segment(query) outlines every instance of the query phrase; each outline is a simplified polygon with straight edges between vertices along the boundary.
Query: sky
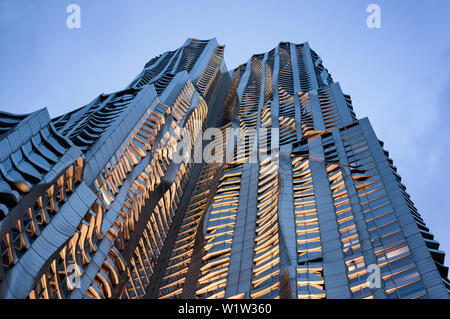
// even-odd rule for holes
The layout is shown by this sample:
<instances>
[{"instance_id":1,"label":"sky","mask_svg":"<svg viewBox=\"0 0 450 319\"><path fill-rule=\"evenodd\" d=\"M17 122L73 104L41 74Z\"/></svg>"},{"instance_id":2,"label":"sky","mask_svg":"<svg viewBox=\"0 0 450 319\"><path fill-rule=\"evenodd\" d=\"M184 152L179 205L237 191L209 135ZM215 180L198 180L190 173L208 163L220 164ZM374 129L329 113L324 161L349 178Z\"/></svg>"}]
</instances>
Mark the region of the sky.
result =
<instances>
[{"instance_id":1,"label":"sky","mask_svg":"<svg viewBox=\"0 0 450 319\"><path fill-rule=\"evenodd\" d=\"M269 51L281 41L300 43L307 41L319 55L335 81L340 83L344 93L351 95L355 112L359 118L368 117L379 139L383 140L414 203L443 250L450 254L450 111L448 107L450 99L450 1L350 0L292 0L260 1L228 0L224 1L176 0L0 0L0 110L24 115L46 106L52 118L89 103L101 93L110 93L125 88L135 77L149 59L166 51L178 48L188 38L207 39L216 37L219 43L225 45L225 60L229 70L247 61L251 55ZM373 3L379 5L381 10L381 29L371 29L366 26L367 6ZM69 4L78 4L81 9L81 29L69 29L65 23L69 14L65 11ZM445 264L450 264L448 255Z\"/></svg>"}]
</instances>

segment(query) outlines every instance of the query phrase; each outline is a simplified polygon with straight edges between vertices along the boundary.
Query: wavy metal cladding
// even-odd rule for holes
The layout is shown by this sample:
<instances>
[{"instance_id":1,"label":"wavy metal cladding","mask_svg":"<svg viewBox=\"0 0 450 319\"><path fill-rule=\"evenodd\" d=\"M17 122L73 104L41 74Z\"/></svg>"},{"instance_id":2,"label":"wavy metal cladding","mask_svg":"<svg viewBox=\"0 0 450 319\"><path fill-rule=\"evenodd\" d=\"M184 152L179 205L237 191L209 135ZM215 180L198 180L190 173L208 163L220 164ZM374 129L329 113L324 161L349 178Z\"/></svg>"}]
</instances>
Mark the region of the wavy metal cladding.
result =
<instances>
[{"instance_id":1,"label":"wavy metal cladding","mask_svg":"<svg viewBox=\"0 0 450 319\"><path fill-rule=\"evenodd\" d=\"M224 48L213 39L207 41L188 39L181 48L166 52L148 61L141 72L124 90L99 96L85 106L51 120L46 109L23 115L0 112L0 237L2 264L0 268L0 298L371 298L448 298L449 286L443 253L407 194L395 167L367 119L356 119L350 96L343 94L308 43L298 44L283 42L269 52L252 56L248 61L229 72L223 60ZM191 133L191 146L207 127L219 127L225 138L212 140L213 145L227 146L232 139L238 145L229 150L233 162L176 163L173 159L178 129L185 128ZM381 288L369 288L367 266L377 264L381 270ZM239 127L247 136L232 134ZM253 149L263 151L255 156Z\"/></svg>"},{"instance_id":2,"label":"wavy metal cladding","mask_svg":"<svg viewBox=\"0 0 450 319\"><path fill-rule=\"evenodd\" d=\"M2 265L0 272L0 297L5 298L112 298L123 292L118 287L127 287L131 296L141 294L147 288L145 279L137 286L135 274L150 274L172 225L175 210L181 199L193 168L192 164L175 164L172 159L173 148L176 142L171 132L184 126L196 137L202 128L195 125L194 119L205 122L211 110L205 100L214 105L215 98L207 96L213 83L224 77L223 48L215 39L204 41L189 39L181 49L163 54L147 63L142 73L124 90L110 94L102 94L86 106L51 120L45 109L28 115L16 115L5 113L0 114L1 132L0 226ZM79 267L80 287L72 279L74 265Z\"/></svg>"}]
</instances>

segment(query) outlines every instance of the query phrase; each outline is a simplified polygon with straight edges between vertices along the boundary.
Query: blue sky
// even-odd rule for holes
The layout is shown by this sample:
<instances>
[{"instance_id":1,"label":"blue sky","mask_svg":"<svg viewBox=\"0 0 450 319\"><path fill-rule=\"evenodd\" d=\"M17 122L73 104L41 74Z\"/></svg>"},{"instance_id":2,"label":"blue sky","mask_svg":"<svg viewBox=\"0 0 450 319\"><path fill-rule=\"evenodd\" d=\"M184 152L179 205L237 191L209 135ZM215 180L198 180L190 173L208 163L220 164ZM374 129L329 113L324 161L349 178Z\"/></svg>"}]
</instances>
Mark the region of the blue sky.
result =
<instances>
[{"instance_id":1,"label":"blue sky","mask_svg":"<svg viewBox=\"0 0 450 319\"><path fill-rule=\"evenodd\" d=\"M225 59L229 70L246 61L252 54L266 52L282 41L307 42L321 57L334 80L339 82L344 92L351 95L357 116L369 118L379 138L384 141L415 204L443 249L450 254L450 160L450 112L448 108L450 97L450 1L441 0L425 1L362 0L332 1L308 1L296 0L256 1L230 0L224 1L168 0L164 1L116 0L0 0L0 110L16 113L28 113L45 106L53 117L86 104L101 93L108 93L122 89L137 75L148 60L156 55L180 47L188 37L203 39L215 37L226 46ZM381 6L381 29L369 29L366 25L366 8L371 2ZM81 6L81 29L66 28L66 8L71 2Z\"/></svg>"}]
</instances>

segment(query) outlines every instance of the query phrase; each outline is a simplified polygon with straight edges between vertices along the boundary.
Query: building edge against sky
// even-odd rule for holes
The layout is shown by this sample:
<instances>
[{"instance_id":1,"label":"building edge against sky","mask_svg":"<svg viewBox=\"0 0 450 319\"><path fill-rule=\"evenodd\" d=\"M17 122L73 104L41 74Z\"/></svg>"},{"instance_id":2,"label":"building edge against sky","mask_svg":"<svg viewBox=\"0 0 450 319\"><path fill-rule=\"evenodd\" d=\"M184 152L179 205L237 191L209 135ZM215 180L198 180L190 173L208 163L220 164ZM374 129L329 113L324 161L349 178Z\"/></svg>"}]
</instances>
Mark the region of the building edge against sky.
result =
<instances>
[{"instance_id":1,"label":"building edge against sky","mask_svg":"<svg viewBox=\"0 0 450 319\"><path fill-rule=\"evenodd\" d=\"M447 298L450 287L444 253L414 206L388 153L376 136L367 118L357 119L349 96L343 93L308 43L298 44L283 42L269 52L254 55L245 63L228 72L223 59L224 47L214 39L204 41L189 38L180 49L166 52L150 60L141 72L124 90L99 96L85 106L51 120L45 108L24 116L0 112L0 236L2 263L0 270L0 298ZM191 147L205 129L218 127L227 138L242 142L246 147L267 150L277 161L259 156L251 162L245 150L234 148L234 158L246 158L245 162L219 163L179 163L173 160L177 140L175 132L182 127L191 133ZM382 279L379 287L370 288L368 279L370 265L378 265ZM227 135L230 129L239 129L250 135L248 139ZM269 150L274 140L280 146L278 154Z\"/></svg>"}]
</instances>

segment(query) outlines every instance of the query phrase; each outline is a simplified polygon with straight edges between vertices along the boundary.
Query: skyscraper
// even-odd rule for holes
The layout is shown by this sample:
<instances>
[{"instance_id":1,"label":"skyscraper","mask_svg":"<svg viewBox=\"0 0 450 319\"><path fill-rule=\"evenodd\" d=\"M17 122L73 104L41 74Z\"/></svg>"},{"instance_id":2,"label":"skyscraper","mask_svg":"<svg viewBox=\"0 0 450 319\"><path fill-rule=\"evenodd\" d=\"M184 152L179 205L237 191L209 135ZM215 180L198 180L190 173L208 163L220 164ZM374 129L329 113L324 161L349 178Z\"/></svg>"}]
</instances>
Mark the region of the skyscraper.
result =
<instances>
[{"instance_id":1,"label":"skyscraper","mask_svg":"<svg viewBox=\"0 0 450 319\"><path fill-rule=\"evenodd\" d=\"M444 298L448 298L450 285L442 251L411 201L391 159L366 118L357 119L349 96L344 94L308 43L296 44L283 42L267 53L253 55L248 62L229 72L223 60L224 48L214 39L206 41L188 39L182 47L151 59L140 74L122 91L101 95L85 106L52 119L44 108L26 116L0 112L0 232L2 263L0 270L0 298ZM203 150L208 146L227 151L214 153L216 160L205 160ZM186 132L184 161L177 160L182 130ZM211 129L223 138L205 138L204 133Z\"/></svg>"}]
</instances>

